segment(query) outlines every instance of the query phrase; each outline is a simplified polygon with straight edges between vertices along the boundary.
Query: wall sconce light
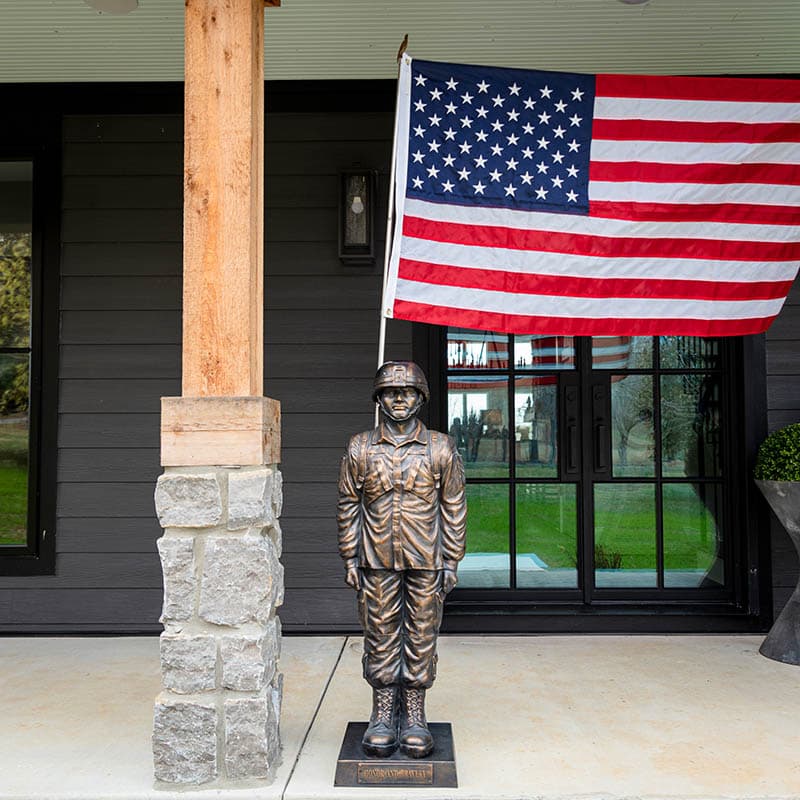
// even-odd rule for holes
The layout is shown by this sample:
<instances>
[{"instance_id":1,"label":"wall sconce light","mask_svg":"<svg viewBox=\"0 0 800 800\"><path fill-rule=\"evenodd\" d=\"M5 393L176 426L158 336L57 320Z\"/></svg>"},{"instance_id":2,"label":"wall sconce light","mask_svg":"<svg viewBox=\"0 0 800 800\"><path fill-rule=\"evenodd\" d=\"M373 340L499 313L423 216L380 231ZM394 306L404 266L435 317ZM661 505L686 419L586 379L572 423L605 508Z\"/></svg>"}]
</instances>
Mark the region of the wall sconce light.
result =
<instances>
[{"instance_id":1,"label":"wall sconce light","mask_svg":"<svg viewBox=\"0 0 800 800\"><path fill-rule=\"evenodd\" d=\"M374 242L375 172L368 170L343 172L340 178L339 257L343 264L371 265L375 262Z\"/></svg>"}]
</instances>

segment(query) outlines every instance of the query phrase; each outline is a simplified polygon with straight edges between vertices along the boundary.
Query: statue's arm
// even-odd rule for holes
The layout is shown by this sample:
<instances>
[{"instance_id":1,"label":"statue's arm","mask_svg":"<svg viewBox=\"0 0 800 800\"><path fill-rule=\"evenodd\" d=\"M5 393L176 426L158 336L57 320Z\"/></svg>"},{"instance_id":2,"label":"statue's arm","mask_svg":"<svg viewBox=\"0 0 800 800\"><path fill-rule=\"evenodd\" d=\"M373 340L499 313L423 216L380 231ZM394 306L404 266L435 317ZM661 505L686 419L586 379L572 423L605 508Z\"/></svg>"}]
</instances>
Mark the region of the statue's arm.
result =
<instances>
[{"instance_id":1,"label":"statue's arm","mask_svg":"<svg viewBox=\"0 0 800 800\"><path fill-rule=\"evenodd\" d=\"M358 559L362 527L362 515L361 490L358 484L357 450L358 446L357 437L353 437L341 462L338 487L338 496L337 515L339 552L345 563L345 582L356 590L360 590L360 573L358 567Z\"/></svg>"},{"instance_id":2,"label":"statue's arm","mask_svg":"<svg viewBox=\"0 0 800 800\"><path fill-rule=\"evenodd\" d=\"M440 506L441 514L442 548L444 567L443 581L445 593L451 591L457 583L457 572L458 562L464 557L466 541L466 517L467 511L466 502L464 469L461 457L450 439L446 436L441 461L442 465Z\"/></svg>"}]
</instances>

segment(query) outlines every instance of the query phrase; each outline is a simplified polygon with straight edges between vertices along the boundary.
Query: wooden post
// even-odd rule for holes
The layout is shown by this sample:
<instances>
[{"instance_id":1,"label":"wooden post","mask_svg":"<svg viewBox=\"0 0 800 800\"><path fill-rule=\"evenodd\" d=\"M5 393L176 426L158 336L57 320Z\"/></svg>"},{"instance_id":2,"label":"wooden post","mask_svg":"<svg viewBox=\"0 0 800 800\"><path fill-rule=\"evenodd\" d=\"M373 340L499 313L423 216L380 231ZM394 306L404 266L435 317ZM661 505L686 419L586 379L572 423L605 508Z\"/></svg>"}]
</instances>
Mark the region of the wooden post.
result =
<instances>
[{"instance_id":1,"label":"wooden post","mask_svg":"<svg viewBox=\"0 0 800 800\"><path fill-rule=\"evenodd\" d=\"M278 0L185 0L185 126L182 398L162 398L161 453L163 466L276 463L280 458L280 410L278 402L263 397L263 287L264 7L280 5Z\"/></svg>"},{"instance_id":2,"label":"wooden post","mask_svg":"<svg viewBox=\"0 0 800 800\"><path fill-rule=\"evenodd\" d=\"M263 58L264 0L185 0L185 140L183 316L183 396L261 396L263 392Z\"/></svg>"}]
</instances>

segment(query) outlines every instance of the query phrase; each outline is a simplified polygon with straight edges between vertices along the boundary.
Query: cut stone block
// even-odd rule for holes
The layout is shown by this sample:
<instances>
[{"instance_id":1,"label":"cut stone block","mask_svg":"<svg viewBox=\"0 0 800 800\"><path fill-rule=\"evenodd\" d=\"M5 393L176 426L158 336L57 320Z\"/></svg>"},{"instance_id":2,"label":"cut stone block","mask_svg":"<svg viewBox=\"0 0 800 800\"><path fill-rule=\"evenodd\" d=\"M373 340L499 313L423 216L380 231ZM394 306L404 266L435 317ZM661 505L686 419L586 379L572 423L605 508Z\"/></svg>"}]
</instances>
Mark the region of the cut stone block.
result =
<instances>
[{"instance_id":1,"label":"cut stone block","mask_svg":"<svg viewBox=\"0 0 800 800\"><path fill-rule=\"evenodd\" d=\"M276 518L273 522L269 529L268 534L275 545L277 558L280 558L282 554L282 530L280 525Z\"/></svg>"},{"instance_id":2,"label":"cut stone block","mask_svg":"<svg viewBox=\"0 0 800 800\"><path fill-rule=\"evenodd\" d=\"M272 487L272 504L274 517L277 518L281 517L283 502L283 479L281 471L276 467Z\"/></svg>"},{"instance_id":3,"label":"cut stone block","mask_svg":"<svg viewBox=\"0 0 800 800\"><path fill-rule=\"evenodd\" d=\"M193 527L198 528L215 526L221 522L223 510L220 486L215 473L165 473L158 478L155 496L156 511L162 527Z\"/></svg>"},{"instance_id":4,"label":"cut stone block","mask_svg":"<svg viewBox=\"0 0 800 800\"><path fill-rule=\"evenodd\" d=\"M278 737L280 740L279 727L281 712L283 692L283 673L276 673L273 677L270 688L270 700L272 704L274 717L278 728Z\"/></svg>"},{"instance_id":5,"label":"cut stone block","mask_svg":"<svg viewBox=\"0 0 800 800\"><path fill-rule=\"evenodd\" d=\"M217 656L216 637L208 635L187 635L163 633L160 640L161 668L164 688L182 694L194 693L213 690L216 686L216 660Z\"/></svg>"},{"instance_id":6,"label":"cut stone block","mask_svg":"<svg viewBox=\"0 0 800 800\"><path fill-rule=\"evenodd\" d=\"M164 583L164 597L161 622L165 623L175 620L187 620L193 615L195 606L195 595L197 583L194 555L194 538L185 537L162 537L157 541L162 567Z\"/></svg>"},{"instance_id":7,"label":"cut stone block","mask_svg":"<svg viewBox=\"0 0 800 800\"><path fill-rule=\"evenodd\" d=\"M277 600L283 593L283 568L277 558L275 546L268 538L259 535L240 538L209 538L206 544L203 573L201 581L199 614L205 620L214 624L233 626L252 621L264 624L269 621Z\"/></svg>"},{"instance_id":8,"label":"cut stone block","mask_svg":"<svg viewBox=\"0 0 800 800\"><path fill-rule=\"evenodd\" d=\"M153 737L153 747L155 776L157 780L173 783L203 783L213 780L217 774L217 711L213 704L188 701L176 702L158 699L155 706Z\"/></svg>"},{"instance_id":9,"label":"cut stone block","mask_svg":"<svg viewBox=\"0 0 800 800\"><path fill-rule=\"evenodd\" d=\"M279 635L276 617L268 625L263 636L240 636L234 635L221 637L220 650L222 670L222 687L239 691L259 691L271 681L276 669L279 649Z\"/></svg>"},{"instance_id":10,"label":"cut stone block","mask_svg":"<svg viewBox=\"0 0 800 800\"><path fill-rule=\"evenodd\" d=\"M273 703L268 695L262 693L258 698L239 698L226 700L224 704L225 720L225 735L224 758L227 777L231 779L258 778L274 778L280 754L280 745Z\"/></svg>"},{"instance_id":11,"label":"cut stone block","mask_svg":"<svg viewBox=\"0 0 800 800\"><path fill-rule=\"evenodd\" d=\"M269 468L231 472L228 482L228 514L227 529L236 530L252 527L264 527L270 525L274 519L273 510L273 471Z\"/></svg>"}]
</instances>

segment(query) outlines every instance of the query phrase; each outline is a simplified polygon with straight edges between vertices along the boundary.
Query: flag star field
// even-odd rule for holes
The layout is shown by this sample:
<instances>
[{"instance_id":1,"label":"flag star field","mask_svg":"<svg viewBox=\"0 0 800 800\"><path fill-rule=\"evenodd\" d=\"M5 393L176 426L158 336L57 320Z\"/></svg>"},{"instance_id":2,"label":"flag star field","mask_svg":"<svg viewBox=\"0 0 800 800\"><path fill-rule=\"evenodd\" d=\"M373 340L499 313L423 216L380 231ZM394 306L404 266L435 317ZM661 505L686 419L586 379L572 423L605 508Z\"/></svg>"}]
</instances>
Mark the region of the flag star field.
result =
<instances>
[{"instance_id":1,"label":"flag star field","mask_svg":"<svg viewBox=\"0 0 800 800\"><path fill-rule=\"evenodd\" d=\"M445 64L415 61L411 84L409 160L407 196L426 200L525 209L541 208L576 213L588 211L588 177L593 101L593 81L589 76L510 70L499 72L479 67L462 66L455 72Z\"/></svg>"}]
</instances>

